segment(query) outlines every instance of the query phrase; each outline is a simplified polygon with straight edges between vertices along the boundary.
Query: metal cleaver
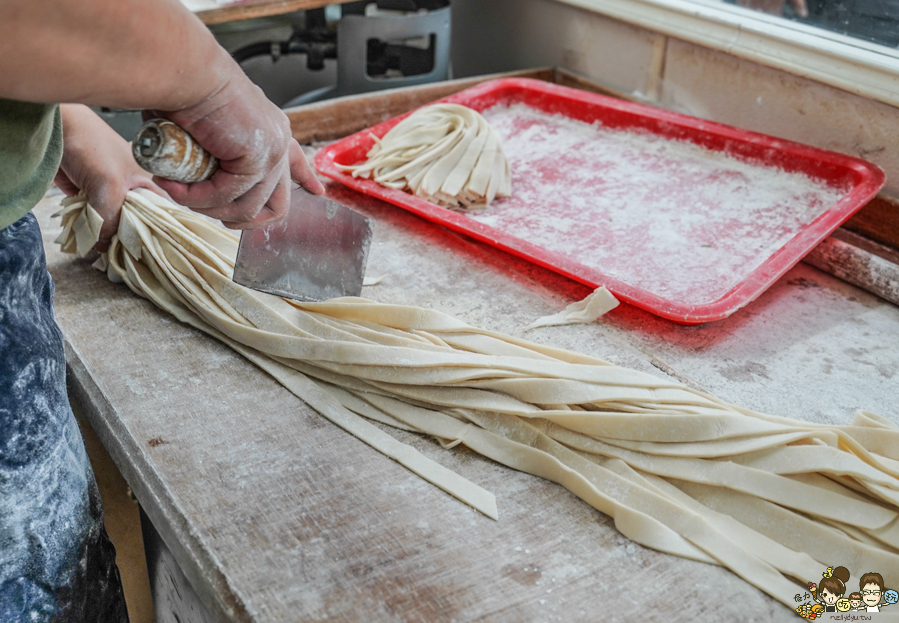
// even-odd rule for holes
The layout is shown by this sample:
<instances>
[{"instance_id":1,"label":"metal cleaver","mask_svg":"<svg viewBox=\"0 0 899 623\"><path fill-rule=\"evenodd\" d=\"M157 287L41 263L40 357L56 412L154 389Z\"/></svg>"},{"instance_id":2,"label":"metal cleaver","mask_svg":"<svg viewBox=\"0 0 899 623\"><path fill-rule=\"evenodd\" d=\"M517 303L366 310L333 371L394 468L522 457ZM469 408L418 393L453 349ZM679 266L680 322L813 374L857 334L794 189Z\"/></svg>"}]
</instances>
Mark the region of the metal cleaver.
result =
<instances>
[{"instance_id":1,"label":"metal cleaver","mask_svg":"<svg viewBox=\"0 0 899 623\"><path fill-rule=\"evenodd\" d=\"M233 280L241 285L280 296L305 301L320 301L343 296L357 296L361 294L366 262L372 236L372 224L370 219L355 211L332 200L310 193L301 187L292 191L289 212L281 221L255 229L242 231Z\"/></svg>"},{"instance_id":2,"label":"metal cleaver","mask_svg":"<svg viewBox=\"0 0 899 623\"><path fill-rule=\"evenodd\" d=\"M235 282L250 288L284 297L305 301L320 301L343 296L360 296L372 234L372 220L332 200L317 196L299 187L292 191L289 212L282 221L256 229L242 232L233 278ZM156 119L147 122L139 129L132 143L134 157L141 166L155 175L186 183L193 183L209 179L218 167L218 162L183 129L168 120Z\"/></svg>"}]
</instances>

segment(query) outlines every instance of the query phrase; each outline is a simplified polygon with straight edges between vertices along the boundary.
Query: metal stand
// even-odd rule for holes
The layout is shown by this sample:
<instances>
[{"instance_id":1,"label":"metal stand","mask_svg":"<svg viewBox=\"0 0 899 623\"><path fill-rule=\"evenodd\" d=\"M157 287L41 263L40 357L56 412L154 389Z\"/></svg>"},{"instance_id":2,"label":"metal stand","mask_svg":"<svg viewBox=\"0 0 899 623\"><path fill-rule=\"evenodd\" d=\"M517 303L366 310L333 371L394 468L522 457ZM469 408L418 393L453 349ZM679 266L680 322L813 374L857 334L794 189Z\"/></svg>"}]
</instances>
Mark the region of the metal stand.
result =
<instances>
[{"instance_id":1,"label":"metal stand","mask_svg":"<svg viewBox=\"0 0 899 623\"><path fill-rule=\"evenodd\" d=\"M450 6L421 14L369 17L358 15L344 15L338 24L337 43L338 73L336 85L308 92L286 103L283 108L291 107L340 96L422 84L448 79L449 75L449 60L451 25ZM433 68L425 73L389 78L389 71L380 76L371 76L369 70L372 65L372 53L388 51L392 42L424 38L429 38L429 49L433 59Z\"/></svg>"}]
</instances>

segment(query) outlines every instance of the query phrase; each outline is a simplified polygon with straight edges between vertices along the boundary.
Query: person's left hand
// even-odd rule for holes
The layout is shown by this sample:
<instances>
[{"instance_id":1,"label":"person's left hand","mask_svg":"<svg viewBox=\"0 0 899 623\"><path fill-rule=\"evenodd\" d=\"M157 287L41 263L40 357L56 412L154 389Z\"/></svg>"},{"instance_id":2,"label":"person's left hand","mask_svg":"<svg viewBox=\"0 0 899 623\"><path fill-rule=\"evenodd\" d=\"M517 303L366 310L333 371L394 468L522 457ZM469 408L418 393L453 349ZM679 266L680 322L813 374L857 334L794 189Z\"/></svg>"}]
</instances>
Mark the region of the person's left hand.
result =
<instances>
[{"instance_id":1,"label":"person's left hand","mask_svg":"<svg viewBox=\"0 0 899 623\"><path fill-rule=\"evenodd\" d=\"M135 162L130 145L88 107L77 104L63 104L61 108L63 121L64 147L62 160L55 179L56 184L65 194L72 196L84 190L89 202L104 220L99 240L95 247L100 252L106 251L117 229L122 204L128 191L137 188L146 188L168 198L166 193L152 181L151 174L145 171Z\"/></svg>"}]
</instances>

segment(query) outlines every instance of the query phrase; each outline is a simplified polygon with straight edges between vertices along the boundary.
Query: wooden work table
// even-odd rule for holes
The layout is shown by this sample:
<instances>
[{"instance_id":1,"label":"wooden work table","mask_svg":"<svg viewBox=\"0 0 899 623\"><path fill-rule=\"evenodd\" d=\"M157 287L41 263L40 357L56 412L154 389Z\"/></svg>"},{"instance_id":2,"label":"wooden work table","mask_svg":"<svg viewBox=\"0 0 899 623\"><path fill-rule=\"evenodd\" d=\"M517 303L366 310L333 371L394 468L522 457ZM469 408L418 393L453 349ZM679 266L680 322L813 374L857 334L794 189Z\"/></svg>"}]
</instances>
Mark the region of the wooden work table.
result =
<instances>
[{"instance_id":1,"label":"wooden work table","mask_svg":"<svg viewBox=\"0 0 899 623\"><path fill-rule=\"evenodd\" d=\"M204 24L211 25L283 14L296 11L320 8L330 4L342 4L352 0L245 0L229 4L225 4L216 8L194 11Z\"/></svg>"},{"instance_id":2,"label":"wooden work table","mask_svg":"<svg viewBox=\"0 0 899 623\"><path fill-rule=\"evenodd\" d=\"M264 373L226 347L175 320L52 244L60 228L49 217L60 199L52 190L36 210L43 229L49 268L56 284L56 312L66 340L73 392L168 548L214 620L267 623L305 621L582 621L638 619L645 621L793 621L797 615L724 569L669 556L634 544L617 532L612 521L555 484L502 467L459 447L450 450L417 435L391 430L396 437L497 495L499 521L484 517L331 424ZM899 308L805 264L799 264L757 300L728 319L696 327L679 326L624 304L596 323L540 329L526 334L529 339L578 351L661 376L669 375L744 407L814 422L847 423L856 408L868 409L899 422L897 403ZM588 288L332 183L328 195L376 219L368 274L389 276L381 285L365 288L364 296L380 301L431 307L489 329L520 335L525 325L587 295ZM299 134L304 116L291 114Z\"/></svg>"}]
</instances>

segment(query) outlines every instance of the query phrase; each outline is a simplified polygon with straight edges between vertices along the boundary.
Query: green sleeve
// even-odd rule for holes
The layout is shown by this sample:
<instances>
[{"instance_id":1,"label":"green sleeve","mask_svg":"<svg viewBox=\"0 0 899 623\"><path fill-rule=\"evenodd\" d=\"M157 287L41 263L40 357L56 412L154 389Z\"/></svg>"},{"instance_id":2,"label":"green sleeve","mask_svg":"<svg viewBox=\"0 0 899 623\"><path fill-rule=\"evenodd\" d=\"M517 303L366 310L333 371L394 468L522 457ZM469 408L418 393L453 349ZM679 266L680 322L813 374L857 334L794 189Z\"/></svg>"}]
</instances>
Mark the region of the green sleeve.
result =
<instances>
[{"instance_id":1,"label":"green sleeve","mask_svg":"<svg viewBox=\"0 0 899 623\"><path fill-rule=\"evenodd\" d=\"M51 183L58 169L62 154L62 125L59 106L55 104L37 104L0 99L0 231L28 213L41 198Z\"/></svg>"}]
</instances>

